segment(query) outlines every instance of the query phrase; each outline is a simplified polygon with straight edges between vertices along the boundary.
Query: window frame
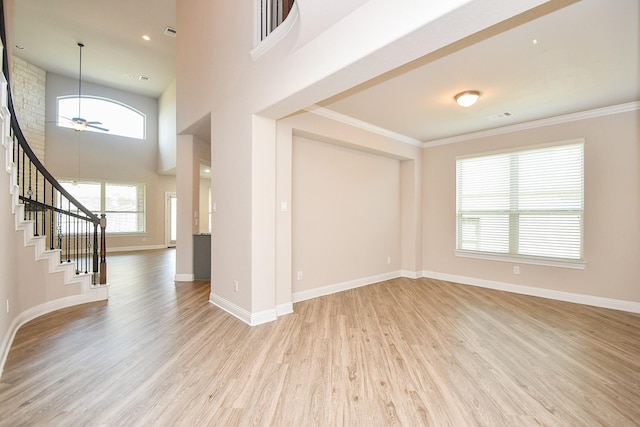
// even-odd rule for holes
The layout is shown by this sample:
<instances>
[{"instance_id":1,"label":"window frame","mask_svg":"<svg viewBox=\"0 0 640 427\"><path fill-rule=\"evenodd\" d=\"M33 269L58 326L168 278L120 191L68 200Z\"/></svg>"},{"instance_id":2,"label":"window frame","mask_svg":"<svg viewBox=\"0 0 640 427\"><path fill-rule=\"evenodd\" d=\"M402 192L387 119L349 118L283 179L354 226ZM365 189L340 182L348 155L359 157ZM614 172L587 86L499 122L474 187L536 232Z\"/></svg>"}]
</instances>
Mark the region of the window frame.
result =
<instances>
[{"instance_id":1,"label":"window frame","mask_svg":"<svg viewBox=\"0 0 640 427\"><path fill-rule=\"evenodd\" d=\"M85 130L94 133L120 137L141 141L145 141L147 136L147 119L146 114L135 108L127 104L111 98L89 95L83 95L79 98L84 101L87 100L98 101L115 106L124 111L125 110L136 115L137 118L141 120L141 137L123 133L117 133L107 122L97 126L111 128L109 132L102 131L88 126ZM79 99L78 95L61 95L56 98L56 125L59 127L73 129L73 125L62 116L60 110L60 102L69 100L74 101ZM88 113L82 112L83 118L87 120L100 120L102 117L93 117L94 113ZM78 116L76 111L69 119Z\"/></svg>"},{"instance_id":2,"label":"window frame","mask_svg":"<svg viewBox=\"0 0 640 427\"><path fill-rule=\"evenodd\" d=\"M506 262L559 267L574 269L583 269L587 266L584 257L584 248L585 234L584 230L585 210L585 150L586 144L584 138L575 138L577 139L566 140L543 144L532 145L495 151L470 154L456 157L455 176L455 245L454 254L459 257L472 258ZM458 163L467 159L475 159L499 155L520 154L534 150L566 146L581 145L582 149L581 182L581 208L577 210L565 209L556 212L564 214L569 212L580 215L580 258L560 258L538 255L529 255L514 253L512 247L519 237L514 235L514 221L512 216L519 214L515 211L508 209L509 235L508 241L509 247L509 252L494 252L477 250L461 249L462 238L460 220L469 218L462 218L462 214L459 210L459 200ZM509 197L512 198L519 193L514 191L510 185ZM510 171L509 180L511 184L513 178Z\"/></svg>"},{"instance_id":3,"label":"window frame","mask_svg":"<svg viewBox=\"0 0 640 427\"><path fill-rule=\"evenodd\" d=\"M75 183L99 184L100 188L100 211L94 213L99 216L103 214L106 215L107 223L106 234L114 236L133 236L146 235L147 216L146 201L147 192L146 191L146 183L126 182L109 180L89 179L73 179L67 178L58 180L63 186L68 183L72 184ZM142 200L138 203L142 209L141 211L122 211L106 210L106 188L108 185L121 186L134 186L142 191ZM109 226L109 221L110 215L116 213L130 213L142 215L142 230L132 231L113 231ZM81 203L83 202L74 195ZM73 196L73 192L68 190Z\"/></svg>"}]
</instances>

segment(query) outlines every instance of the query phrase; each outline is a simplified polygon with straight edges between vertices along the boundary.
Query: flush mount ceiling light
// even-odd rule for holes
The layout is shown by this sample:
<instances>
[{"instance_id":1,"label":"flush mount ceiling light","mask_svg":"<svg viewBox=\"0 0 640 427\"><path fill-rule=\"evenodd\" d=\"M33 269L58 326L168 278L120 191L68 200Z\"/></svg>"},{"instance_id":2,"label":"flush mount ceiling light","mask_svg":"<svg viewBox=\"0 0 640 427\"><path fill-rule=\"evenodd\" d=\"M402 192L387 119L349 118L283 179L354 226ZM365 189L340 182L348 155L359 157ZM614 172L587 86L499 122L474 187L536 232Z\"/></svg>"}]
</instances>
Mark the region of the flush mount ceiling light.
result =
<instances>
[{"instance_id":1,"label":"flush mount ceiling light","mask_svg":"<svg viewBox=\"0 0 640 427\"><path fill-rule=\"evenodd\" d=\"M480 96L480 91L464 91L454 96L455 101L462 107L468 107L472 105L477 101Z\"/></svg>"}]
</instances>

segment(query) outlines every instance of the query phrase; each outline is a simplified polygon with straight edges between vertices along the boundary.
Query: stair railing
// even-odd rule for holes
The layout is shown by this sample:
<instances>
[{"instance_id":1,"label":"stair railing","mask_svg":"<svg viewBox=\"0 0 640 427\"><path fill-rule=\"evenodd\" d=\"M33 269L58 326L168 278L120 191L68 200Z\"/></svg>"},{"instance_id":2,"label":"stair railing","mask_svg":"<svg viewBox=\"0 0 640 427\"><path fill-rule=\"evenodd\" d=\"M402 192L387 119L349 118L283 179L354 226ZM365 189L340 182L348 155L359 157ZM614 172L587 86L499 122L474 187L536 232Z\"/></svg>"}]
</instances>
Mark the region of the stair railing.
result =
<instances>
[{"instance_id":1,"label":"stair railing","mask_svg":"<svg viewBox=\"0 0 640 427\"><path fill-rule=\"evenodd\" d=\"M60 264L75 263L75 275L92 274L92 285L107 283L106 266L106 218L104 214L99 217L74 198L49 172L35 154L28 143L17 120L12 97L7 49L3 49L3 73L7 82L8 108L11 117L10 128L12 161L16 171L16 180L13 184L18 186L18 201L24 205L24 219L33 223L33 236L45 236L48 250L60 250ZM2 25L1 32L2 46L6 46L6 37L3 2L0 2Z\"/></svg>"},{"instance_id":2,"label":"stair railing","mask_svg":"<svg viewBox=\"0 0 640 427\"><path fill-rule=\"evenodd\" d=\"M260 40L263 40L285 20L293 6L294 0L260 0Z\"/></svg>"}]
</instances>

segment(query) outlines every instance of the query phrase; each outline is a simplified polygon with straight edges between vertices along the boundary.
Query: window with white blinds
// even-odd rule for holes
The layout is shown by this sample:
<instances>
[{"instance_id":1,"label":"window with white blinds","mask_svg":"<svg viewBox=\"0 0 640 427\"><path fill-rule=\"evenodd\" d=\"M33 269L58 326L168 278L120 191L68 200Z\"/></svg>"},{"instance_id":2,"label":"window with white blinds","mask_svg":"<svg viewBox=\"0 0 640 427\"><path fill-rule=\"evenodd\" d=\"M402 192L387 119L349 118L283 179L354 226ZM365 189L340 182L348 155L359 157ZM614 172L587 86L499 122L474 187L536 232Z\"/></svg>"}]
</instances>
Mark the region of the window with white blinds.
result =
<instances>
[{"instance_id":1,"label":"window with white blinds","mask_svg":"<svg viewBox=\"0 0 640 427\"><path fill-rule=\"evenodd\" d=\"M145 233L145 197L145 185L138 183L121 183L100 181L60 180L60 184L77 200L98 215L107 214L107 233Z\"/></svg>"},{"instance_id":2,"label":"window with white blinds","mask_svg":"<svg viewBox=\"0 0 640 427\"><path fill-rule=\"evenodd\" d=\"M554 260L581 261L583 252L583 198L584 178L583 141L519 151L457 159L456 177L457 250L484 254L514 256Z\"/></svg>"}]
</instances>

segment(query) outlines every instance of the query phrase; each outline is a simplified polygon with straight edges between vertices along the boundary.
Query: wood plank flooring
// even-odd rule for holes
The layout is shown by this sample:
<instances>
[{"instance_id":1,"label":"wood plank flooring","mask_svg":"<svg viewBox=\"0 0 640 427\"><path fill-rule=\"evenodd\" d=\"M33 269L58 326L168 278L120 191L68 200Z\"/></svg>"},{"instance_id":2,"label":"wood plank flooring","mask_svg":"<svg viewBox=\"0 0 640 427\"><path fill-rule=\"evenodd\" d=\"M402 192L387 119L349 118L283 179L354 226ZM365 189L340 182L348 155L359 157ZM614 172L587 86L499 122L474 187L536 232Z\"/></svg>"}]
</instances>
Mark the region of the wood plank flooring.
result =
<instances>
[{"instance_id":1,"label":"wood plank flooring","mask_svg":"<svg viewBox=\"0 0 640 427\"><path fill-rule=\"evenodd\" d=\"M175 251L163 250L109 256L111 300L62 310L36 319L19 329L0 381L0 426L493 426L640 426L640 316L632 314L423 279L397 279L296 304L295 313L258 327L250 327L208 303L209 282L173 283Z\"/></svg>"}]
</instances>

